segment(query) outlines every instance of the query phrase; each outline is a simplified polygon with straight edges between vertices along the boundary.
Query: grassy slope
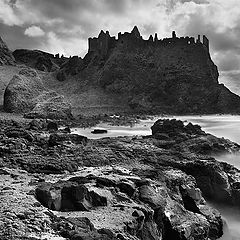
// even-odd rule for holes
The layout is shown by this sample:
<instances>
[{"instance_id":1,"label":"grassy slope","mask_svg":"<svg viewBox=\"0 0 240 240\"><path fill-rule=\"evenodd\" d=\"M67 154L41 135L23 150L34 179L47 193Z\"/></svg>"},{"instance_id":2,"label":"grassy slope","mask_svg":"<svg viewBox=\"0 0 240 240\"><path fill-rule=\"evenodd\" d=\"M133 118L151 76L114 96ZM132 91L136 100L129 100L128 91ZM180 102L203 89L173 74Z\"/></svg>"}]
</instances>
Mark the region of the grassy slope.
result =
<instances>
[{"instance_id":1,"label":"grassy slope","mask_svg":"<svg viewBox=\"0 0 240 240\"><path fill-rule=\"evenodd\" d=\"M54 77L54 73L48 74L43 77L45 86L50 89L52 89L65 96L66 99L72 104L73 110L73 114L76 115L82 114L85 115L93 115L104 114L106 113L111 114L119 112L124 112L129 110L126 103L124 99L119 96L113 94L107 93L101 88L93 85L84 83L77 77L71 77L64 82L60 82Z\"/></svg>"},{"instance_id":2,"label":"grassy slope","mask_svg":"<svg viewBox=\"0 0 240 240\"><path fill-rule=\"evenodd\" d=\"M64 95L67 100L72 104L73 109L73 113L75 116L80 114L87 115L95 115L108 113L109 114L128 111L124 100L117 96L112 94L106 94L101 88L92 86L87 86L87 84L82 83L80 79L76 78L70 78L64 82L59 82L55 77L55 73L46 73L38 71L39 74L42 78L45 86L49 89L54 90L60 94ZM3 102L4 92L7 85L13 76L18 73L23 66L19 65L20 66L0 66L0 111L1 109L0 115L8 118L12 115L3 113ZM17 119L20 116L16 115Z\"/></svg>"}]
</instances>

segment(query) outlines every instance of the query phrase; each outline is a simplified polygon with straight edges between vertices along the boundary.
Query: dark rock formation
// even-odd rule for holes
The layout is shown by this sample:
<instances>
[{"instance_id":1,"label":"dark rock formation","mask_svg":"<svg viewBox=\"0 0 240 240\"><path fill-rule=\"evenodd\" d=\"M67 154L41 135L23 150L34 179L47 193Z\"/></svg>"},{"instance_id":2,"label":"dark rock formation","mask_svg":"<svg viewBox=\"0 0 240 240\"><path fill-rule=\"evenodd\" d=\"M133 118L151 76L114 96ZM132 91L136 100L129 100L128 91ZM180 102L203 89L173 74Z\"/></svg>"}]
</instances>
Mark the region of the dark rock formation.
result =
<instances>
[{"instance_id":1,"label":"dark rock formation","mask_svg":"<svg viewBox=\"0 0 240 240\"><path fill-rule=\"evenodd\" d=\"M77 56L74 56L71 58L62 65L56 76L59 81L64 81L66 80L68 76L73 76L77 74L82 71L84 67L84 63L82 59Z\"/></svg>"},{"instance_id":2,"label":"dark rock formation","mask_svg":"<svg viewBox=\"0 0 240 240\"><path fill-rule=\"evenodd\" d=\"M87 187L80 184L80 185L72 181L67 182L59 182L53 185L48 183L42 183L36 190L36 197L42 204L50 209L60 211L88 211L92 208L99 206L107 206L107 199L93 191L89 191Z\"/></svg>"},{"instance_id":3,"label":"dark rock formation","mask_svg":"<svg viewBox=\"0 0 240 240\"><path fill-rule=\"evenodd\" d=\"M27 113L25 117L32 118L42 118L61 119L72 118L71 109L71 105L65 101L63 96L60 95L53 91L48 91L44 86L41 79L35 70L29 69L22 69L19 74L14 76L10 81L6 89L4 95L4 111L8 112Z\"/></svg>"},{"instance_id":4,"label":"dark rock formation","mask_svg":"<svg viewBox=\"0 0 240 240\"><path fill-rule=\"evenodd\" d=\"M118 39L110 36L109 32L103 32L102 30L97 38L89 38L89 49L87 55L80 61L74 66L64 67L58 74L58 80L66 80L67 70L75 74L80 72L77 77L82 81L87 80L89 85L100 86L109 94L115 94L127 100L126 101L133 111L141 112L142 111L158 113L240 113L240 97L232 93L223 85L218 83L218 78L219 74L216 66L211 59L209 51L209 40L204 36L196 40L192 37L177 37L174 31L172 38L167 38L160 40L156 37L148 40L144 40L135 26L131 33L118 34Z\"/></svg>"},{"instance_id":5,"label":"dark rock formation","mask_svg":"<svg viewBox=\"0 0 240 240\"><path fill-rule=\"evenodd\" d=\"M17 62L25 64L26 66L34 68L41 71L50 72L54 71L59 69L62 64L68 59L66 58L59 58L59 56L55 56L52 54L48 53L38 50L37 50L18 49L13 52L13 56L14 56Z\"/></svg>"},{"instance_id":6,"label":"dark rock formation","mask_svg":"<svg viewBox=\"0 0 240 240\"><path fill-rule=\"evenodd\" d=\"M173 235L177 240L184 239L200 239L204 240L208 238L215 239L222 234L221 227L222 221L219 213L207 206L202 197L200 190L196 188L196 184L193 178L178 170L167 170L161 172L162 179L150 180L144 184L144 176L142 179L137 176L121 173L118 174L111 170L105 170L101 171L96 168L95 173L98 171L97 175L81 176L73 178L68 181L62 181L54 183L40 183L36 190L36 197L42 204L52 210L65 211L79 211L81 217L81 211L93 211L93 215L88 214L90 221L96 221L94 215L98 216L101 225L106 224L104 218L108 218L110 229L104 228L112 233L112 237L116 237L123 236L119 239L129 239L134 236L141 240L162 239L172 239ZM99 179L98 174L103 175L107 179L119 179L114 186L104 186L96 188L96 184ZM208 234L215 229L215 235ZM143 185L134 183L142 181ZM166 186L165 178L167 179L168 185ZM129 219L123 223L123 219ZM91 230L86 231L89 234Z\"/></svg>"},{"instance_id":7,"label":"dark rock formation","mask_svg":"<svg viewBox=\"0 0 240 240\"><path fill-rule=\"evenodd\" d=\"M155 138L157 136L160 134L165 134L169 136L169 137L173 137L181 134L198 135L205 135L205 132L200 129L202 128L198 125L194 125L191 123L189 123L185 126L183 122L179 120L174 119L170 120L168 119L164 120L160 119L159 120L155 122L153 126L151 128L152 132L152 136L153 134Z\"/></svg>"},{"instance_id":8,"label":"dark rock formation","mask_svg":"<svg viewBox=\"0 0 240 240\"><path fill-rule=\"evenodd\" d=\"M93 134L103 134L109 132L105 129L97 129L99 128L95 129L92 131L90 132Z\"/></svg>"},{"instance_id":9,"label":"dark rock formation","mask_svg":"<svg viewBox=\"0 0 240 240\"><path fill-rule=\"evenodd\" d=\"M13 65L15 64L15 60L13 56L11 51L9 49L5 42L3 41L1 37L0 38L0 65L5 65L3 64L9 65Z\"/></svg>"}]
</instances>

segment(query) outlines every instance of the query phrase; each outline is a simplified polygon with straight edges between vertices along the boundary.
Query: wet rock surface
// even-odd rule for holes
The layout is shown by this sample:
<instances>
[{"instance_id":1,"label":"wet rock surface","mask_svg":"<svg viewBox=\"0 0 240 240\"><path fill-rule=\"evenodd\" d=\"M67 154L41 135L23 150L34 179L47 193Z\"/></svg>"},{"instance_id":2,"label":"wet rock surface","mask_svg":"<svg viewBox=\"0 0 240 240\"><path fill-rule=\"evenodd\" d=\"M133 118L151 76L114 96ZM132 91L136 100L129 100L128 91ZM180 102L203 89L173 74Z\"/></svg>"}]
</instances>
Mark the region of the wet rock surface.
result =
<instances>
[{"instance_id":1,"label":"wet rock surface","mask_svg":"<svg viewBox=\"0 0 240 240\"><path fill-rule=\"evenodd\" d=\"M205 199L209 199L239 207L240 187L240 171L228 164L217 161L209 155L218 152L235 152L240 150L239 145L222 138L218 138L204 132L197 126L174 120L158 120L152 128L153 135L144 137L129 137L107 138L92 140L73 134L63 133L51 122L52 127L48 129L49 122L41 120L34 120L28 123L19 124L15 122L1 121L0 144L0 199L3 204L0 205L0 228L4 230L0 239L8 239L11 234L17 239L24 237L29 240L33 236L39 240L41 236L57 236L61 239L139 239L143 240L162 239L196 239L218 239L222 234L222 220L218 211L208 206Z\"/></svg>"}]
</instances>

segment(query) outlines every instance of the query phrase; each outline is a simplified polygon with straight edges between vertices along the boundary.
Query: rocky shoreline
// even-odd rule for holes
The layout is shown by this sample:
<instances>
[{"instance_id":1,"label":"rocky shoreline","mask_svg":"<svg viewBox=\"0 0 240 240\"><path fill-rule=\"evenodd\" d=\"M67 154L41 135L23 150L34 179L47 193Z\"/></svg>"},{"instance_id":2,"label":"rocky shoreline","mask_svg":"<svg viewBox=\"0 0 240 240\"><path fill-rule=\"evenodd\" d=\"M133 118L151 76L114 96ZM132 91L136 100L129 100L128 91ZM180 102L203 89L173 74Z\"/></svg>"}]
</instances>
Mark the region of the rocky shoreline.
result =
<instances>
[{"instance_id":1,"label":"rocky shoreline","mask_svg":"<svg viewBox=\"0 0 240 240\"><path fill-rule=\"evenodd\" d=\"M0 199L2 203L0 207L0 239L69 239L73 240L82 239L139 239L143 240L162 239L192 239L217 239L223 235L223 221L219 212L206 204L208 199L240 208L240 171L227 163L219 162L212 157L213 153L240 152L240 146L228 140L204 133L198 125L187 124L176 120L159 119L152 127L152 135L143 137L139 136L108 138L93 140L76 134L72 134L63 129L57 130L57 125L54 121L34 120L20 124L14 121L1 121L0 146Z\"/></svg>"}]
</instances>

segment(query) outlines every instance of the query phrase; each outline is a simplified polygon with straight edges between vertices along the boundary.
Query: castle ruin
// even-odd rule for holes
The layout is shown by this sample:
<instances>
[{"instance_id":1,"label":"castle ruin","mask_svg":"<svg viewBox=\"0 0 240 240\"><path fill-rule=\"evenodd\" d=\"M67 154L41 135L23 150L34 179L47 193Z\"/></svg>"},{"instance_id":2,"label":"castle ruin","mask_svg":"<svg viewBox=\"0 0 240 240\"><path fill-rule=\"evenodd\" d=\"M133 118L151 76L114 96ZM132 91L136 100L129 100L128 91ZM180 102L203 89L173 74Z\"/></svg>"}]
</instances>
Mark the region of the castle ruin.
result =
<instances>
[{"instance_id":1,"label":"castle ruin","mask_svg":"<svg viewBox=\"0 0 240 240\"><path fill-rule=\"evenodd\" d=\"M204 34L201 42L201 37L199 34L197 39L188 36L184 37L177 37L175 30L172 33L172 37L170 38L158 39L157 33L155 33L154 38L151 34L148 40L144 40L141 35L136 25L131 32L127 32L123 33L119 32L118 34L118 38L110 36L109 31L104 32L102 29L100 33L96 39L96 37L88 39L89 48L88 51L90 53L95 52L102 56L102 57L106 57L110 49L113 48L119 44L123 46L131 47L140 46L138 47L152 46L156 47L172 45L202 45L208 53L209 51L209 40Z\"/></svg>"}]
</instances>

